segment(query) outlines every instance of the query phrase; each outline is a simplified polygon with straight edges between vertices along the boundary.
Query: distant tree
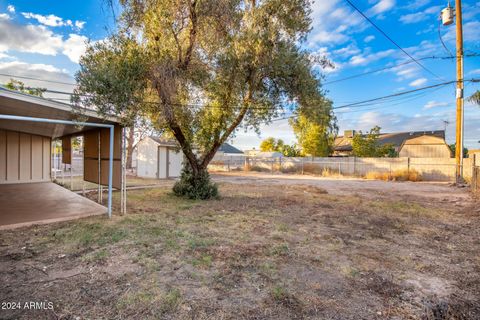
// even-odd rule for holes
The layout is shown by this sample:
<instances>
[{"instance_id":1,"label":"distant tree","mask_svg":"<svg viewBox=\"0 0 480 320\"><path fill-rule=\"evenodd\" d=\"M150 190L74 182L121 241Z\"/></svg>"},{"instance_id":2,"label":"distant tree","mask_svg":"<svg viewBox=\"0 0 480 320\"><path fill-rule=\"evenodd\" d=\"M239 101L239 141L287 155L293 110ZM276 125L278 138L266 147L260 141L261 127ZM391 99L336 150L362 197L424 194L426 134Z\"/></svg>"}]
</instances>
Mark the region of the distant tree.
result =
<instances>
[{"instance_id":1,"label":"distant tree","mask_svg":"<svg viewBox=\"0 0 480 320\"><path fill-rule=\"evenodd\" d=\"M287 144L283 146L282 151L283 155L286 157L300 157L303 155L301 150L300 150L296 144L289 145Z\"/></svg>"},{"instance_id":2,"label":"distant tree","mask_svg":"<svg viewBox=\"0 0 480 320\"><path fill-rule=\"evenodd\" d=\"M280 152L283 148L284 144L283 140L279 139L276 139L272 137L268 137L268 138L262 141L260 145L260 150L263 152Z\"/></svg>"},{"instance_id":3,"label":"distant tree","mask_svg":"<svg viewBox=\"0 0 480 320\"><path fill-rule=\"evenodd\" d=\"M452 144L450 144L449 147L453 155L457 154L456 153L456 143ZM468 148L464 147L463 152L463 157L466 158L468 157L468 150L469 152Z\"/></svg>"},{"instance_id":4,"label":"distant tree","mask_svg":"<svg viewBox=\"0 0 480 320\"><path fill-rule=\"evenodd\" d=\"M353 155L359 157L393 157L397 156L393 145L391 144L380 145L379 142L380 130L382 129L378 126L376 126L370 130L368 134L364 135L361 131L353 137L352 142Z\"/></svg>"},{"instance_id":5,"label":"distant tree","mask_svg":"<svg viewBox=\"0 0 480 320\"><path fill-rule=\"evenodd\" d=\"M276 139L272 137L269 137L261 142L260 146L260 150L263 152L279 152L283 154L284 156L289 157L298 157L302 155L301 151L296 144L289 145L284 143L285 142L281 139Z\"/></svg>"},{"instance_id":6,"label":"distant tree","mask_svg":"<svg viewBox=\"0 0 480 320\"><path fill-rule=\"evenodd\" d=\"M43 97L43 93L47 90L44 88L34 88L26 87L24 83L21 81L10 79L10 82L9 82L4 86L8 89L36 96L41 97Z\"/></svg>"},{"instance_id":7,"label":"distant tree","mask_svg":"<svg viewBox=\"0 0 480 320\"><path fill-rule=\"evenodd\" d=\"M290 123L297 138L300 147L301 147L303 154L315 157L327 157L333 152L333 144L335 136L338 130L335 117L331 111L331 101L327 99L323 98L318 100L319 110L329 110L329 112L319 112L314 108L307 110L299 110L297 117L290 118Z\"/></svg>"},{"instance_id":8,"label":"distant tree","mask_svg":"<svg viewBox=\"0 0 480 320\"><path fill-rule=\"evenodd\" d=\"M478 90L471 96L470 96L468 100L473 103L478 104L476 105L480 105L480 90Z\"/></svg>"}]
</instances>

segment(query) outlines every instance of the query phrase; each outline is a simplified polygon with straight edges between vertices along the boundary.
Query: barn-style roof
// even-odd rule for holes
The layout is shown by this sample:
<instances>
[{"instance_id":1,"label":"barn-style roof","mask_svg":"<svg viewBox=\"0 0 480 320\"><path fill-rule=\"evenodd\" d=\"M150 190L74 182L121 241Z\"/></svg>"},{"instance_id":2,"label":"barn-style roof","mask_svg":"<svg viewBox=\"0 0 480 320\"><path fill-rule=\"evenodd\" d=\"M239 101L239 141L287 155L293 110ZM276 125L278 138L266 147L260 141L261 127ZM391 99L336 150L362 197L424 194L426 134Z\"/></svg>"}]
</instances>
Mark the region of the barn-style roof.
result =
<instances>
[{"instance_id":1,"label":"barn-style roof","mask_svg":"<svg viewBox=\"0 0 480 320\"><path fill-rule=\"evenodd\" d=\"M380 134L378 141L380 145L391 144L396 148L400 148L404 142L410 139L425 136L430 136L439 138L443 140L445 139L445 130L437 130L435 131L416 131L408 132L386 133ZM340 136L335 139L334 146L334 151L352 151L352 138L350 137Z\"/></svg>"}]
</instances>

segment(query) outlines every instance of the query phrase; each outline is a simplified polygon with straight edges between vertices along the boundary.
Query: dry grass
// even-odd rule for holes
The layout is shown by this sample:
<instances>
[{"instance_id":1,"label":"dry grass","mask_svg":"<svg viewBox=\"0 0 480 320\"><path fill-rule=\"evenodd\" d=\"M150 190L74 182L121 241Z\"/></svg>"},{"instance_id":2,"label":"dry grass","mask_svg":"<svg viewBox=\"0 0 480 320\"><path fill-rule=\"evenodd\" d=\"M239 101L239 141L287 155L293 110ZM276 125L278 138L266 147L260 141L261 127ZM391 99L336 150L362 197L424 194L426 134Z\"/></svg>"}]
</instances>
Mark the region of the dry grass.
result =
<instances>
[{"instance_id":1,"label":"dry grass","mask_svg":"<svg viewBox=\"0 0 480 320\"><path fill-rule=\"evenodd\" d=\"M396 170L392 172L368 172L365 176L366 179L376 180L391 181L410 181L415 182L422 181L422 177L420 173L414 169L407 170L406 168L401 170Z\"/></svg>"},{"instance_id":2,"label":"dry grass","mask_svg":"<svg viewBox=\"0 0 480 320\"><path fill-rule=\"evenodd\" d=\"M3 232L0 241L0 301L53 301L55 311L0 310L0 318L21 319L174 319L420 319L474 319L480 313L480 271L479 216L473 208L460 208L455 204L389 194L336 196L316 186L304 185L274 186L221 184L222 199L204 202L178 199L165 188L129 191L129 214L108 220L102 217Z\"/></svg>"}]
</instances>

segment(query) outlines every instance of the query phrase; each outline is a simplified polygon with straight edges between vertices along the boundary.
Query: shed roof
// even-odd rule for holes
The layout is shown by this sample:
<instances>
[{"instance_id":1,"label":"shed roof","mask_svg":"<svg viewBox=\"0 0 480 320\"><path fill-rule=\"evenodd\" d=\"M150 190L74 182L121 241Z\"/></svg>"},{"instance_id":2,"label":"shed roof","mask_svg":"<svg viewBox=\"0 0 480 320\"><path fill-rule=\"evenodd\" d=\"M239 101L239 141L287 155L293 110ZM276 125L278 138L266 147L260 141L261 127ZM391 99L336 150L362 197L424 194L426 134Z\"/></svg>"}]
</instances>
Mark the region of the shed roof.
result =
<instances>
[{"instance_id":1,"label":"shed roof","mask_svg":"<svg viewBox=\"0 0 480 320\"><path fill-rule=\"evenodd\" d=\"M406 140L403 145L443 145L447 144L445 142L442 138L434 136L424 135L426 136L422 136L409 139Z\"/></svg>"},{"instance_id":2,"label":"shed roof","mask_svg":"<svg viewBox=\"0 0 480 320\"><path fill-rule=\"evenodd\" d=\"M219 149L218 150L218 151L230 154L244 154L244 152L231 145L227 143L223 143Z\"/></svg>"},{"instance_id":3,"label":"shed roof","mask_svg":"<svg viewBox=\"0 0 480 320\"><path fill-rule=\"evenodd\" d=\"M5 115L40 118L59 120L76 121L73 111L77 108L72 105L10 90L0 87L0 114ZM72 134L77 134L92 129L88 127L81 127L70 125L48 123L11 120L0 119L0 129L11 130L55 138ZM99 115L95 111L81 109L82 113L86 116L85 122L112 124L120 124L119 118L114 117L109 117L105 118Z\"/></svg>"},{"instance_id":4,"label":"shed roof","mask_svg":"<svg viewBox=\"0 0 480 320\"><path fill-rule=\"evenodd\" d=\"M179 146L176 140L163 137L155 136L148 137L161 146L173 147L177 147Z\"/></svg>"},{"instance_id":5,"label":"shed roof","mask_svg":"<svg viewBox=\"0 0 480 320\"><path fill-rule=\"evenodd\" d=\"M438 130L436 131L416 131L408 132L386 133L380 134L378 141L380 145L391 144L395 147L400 147L406 140L418 137L425 136L431 136L441 138L443 141L445 138L445 130ZM340 136L335 139L334 146L334 151L352 151L352 138L344 137L345 136Z\"/></svg>"}]
</instances>

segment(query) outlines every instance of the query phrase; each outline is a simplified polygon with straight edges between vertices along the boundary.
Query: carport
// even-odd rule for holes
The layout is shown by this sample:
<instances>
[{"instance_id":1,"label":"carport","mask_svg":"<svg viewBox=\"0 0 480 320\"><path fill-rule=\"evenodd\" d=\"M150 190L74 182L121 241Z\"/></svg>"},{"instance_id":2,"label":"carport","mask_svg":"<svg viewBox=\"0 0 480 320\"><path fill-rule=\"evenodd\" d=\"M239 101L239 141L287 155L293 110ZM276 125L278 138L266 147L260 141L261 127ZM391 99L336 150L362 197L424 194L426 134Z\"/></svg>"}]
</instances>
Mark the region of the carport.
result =
<instances>
[{"instance_id":1,"label":"carport","mask_svg":"<svg viewBox=\"0 0 480 320\"><path fill-rule=\"evenodd\" d=\"M113 188L121 190L121 211L124 212L126 203L124 159L124 138L123 129L117 119L113 117L103 118L92 110L76 109L71 105L0 88L0 228L65 220L91 215L112 214L112 194ZM65 162L71 159L69 142L73 136L84 136L84 165L83 180L108 187L108 203L105 207L59 186L52 182L51 173L52 139L61 139L64 145L63 151Z\"/></svg>"}]
</instances>

